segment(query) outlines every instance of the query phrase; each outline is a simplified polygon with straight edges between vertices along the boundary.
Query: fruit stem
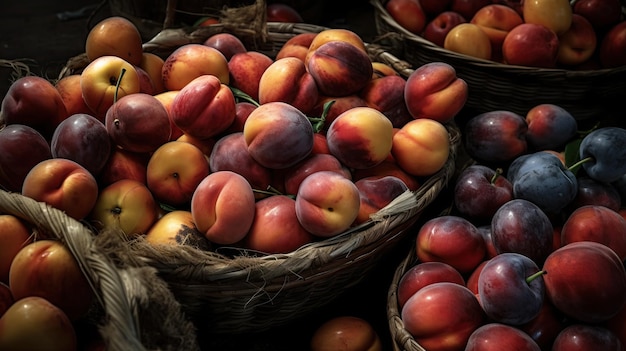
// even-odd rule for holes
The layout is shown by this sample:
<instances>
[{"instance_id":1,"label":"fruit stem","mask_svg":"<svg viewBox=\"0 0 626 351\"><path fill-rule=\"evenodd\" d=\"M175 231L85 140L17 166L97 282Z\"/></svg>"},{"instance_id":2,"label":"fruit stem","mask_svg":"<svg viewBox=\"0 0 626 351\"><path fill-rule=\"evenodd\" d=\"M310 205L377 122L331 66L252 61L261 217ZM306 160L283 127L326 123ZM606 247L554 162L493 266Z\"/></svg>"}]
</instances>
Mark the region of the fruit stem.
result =
<instances>
[{"instance_id":1,"label":"fruit stem","mask_svg":"<svg viewBox=\"0 0 626 351\"><path fill-rule=\"evenodd\" d=\"M121 82L124 75L125 75L126 69L124 68L122 68L119 76L116 83L116 87L114 95L114 103L117 102L118 98L118 93L120 85Z\"/></svg>"},{"instance_id":2,"label":"fruit stem","mask_svg":"<svg viewBox=\"0 0 626 351\"><path fill-rule=\"evenodd\" d=\"M490 181L490 182L492 185L495 184L496 181L498 177L500 177L503 173L503 169L499 167L495 169L495 172Z\"/></svg>"},{"instance_id":3,"label":"fruit stem","mask_svg":"<svg viewBox=\"0 0 626 351\"><path fill-rule=\"evenodd\" d=\"M260 105L259 102L258 102L252 98L252 97L241 90L237 88L230 86L229 86L234 96L238 101L242 100L251 103L257 107L261 106Z\"/></svg>"},{"instance_id":4,"label":"fruit stem","mask_svg":"<svg viewBox=\"0 0 626 351\"><path fill-rule=\"evenodd\" d=\"M253 192L255 193L273 196L274 195L284 195L283 193L274 187L270 185L269 184L266 190L254 189L253 187ZM291 195L285 195L286 196L293 198L295 198L295 196Z\"/></svg>"},{"instance_id":5,"label":"fruit stem","mask_svg":"<svg viewBox=\"0 0 626 351\"><path fill-rule=\"evenodd\" d=\"M526 278L526 282L529 284L535 279L547 273L545 270L541 270L531 275Z\"/></svg>"},{"instance_id":6,"label":"fruit stem","mask_svg":"<svg viewBox=\"0 0 626 351\"><path fill-rule=\"evenodd\" d=\"M326 119L331 107L335 102L335 100L332 100L325 103L323 109L322 113L320 117L308 117L309 120L312 124L315 133L319 132L323 129Z\"/></svg>"},{"instance_id":7,"label":"fruit stem","mask_svg":"<svg viewBox=\"0 0 626 351\"><path fill-rule=\"evenodd\" d=\"M580 160L568 167L568 171L569 170L573 172L584 163L594 160L594 158L592 157L588 157Z\"/></svg>"}]
</instances>

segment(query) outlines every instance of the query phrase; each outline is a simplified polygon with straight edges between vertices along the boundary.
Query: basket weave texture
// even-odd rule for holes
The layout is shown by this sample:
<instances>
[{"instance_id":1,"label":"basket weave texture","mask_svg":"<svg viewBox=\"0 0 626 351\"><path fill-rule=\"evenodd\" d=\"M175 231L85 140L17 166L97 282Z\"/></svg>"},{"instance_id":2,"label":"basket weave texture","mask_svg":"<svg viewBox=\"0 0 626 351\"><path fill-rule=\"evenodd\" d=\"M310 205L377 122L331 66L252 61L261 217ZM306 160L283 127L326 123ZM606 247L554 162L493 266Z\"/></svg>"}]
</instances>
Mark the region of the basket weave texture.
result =
<instances>
[{"instance_id":1,"label":"basket weave texture","mask_svg":"<svg viewBox=\"0 0 626 351\"><path fill-rule=\"evenodd\" d=\"M616 117L611 115L621 110L622 101L626 98L626 66L609 69L587 70L572 70L553 68L538 68L509 65L476 58L447 50L425 39L402 28L391 16L384 7L387 0L369 0L374 8L374 15L378 36L387 42L392 52L417 67L429 62L439 61L449 63L456 69L458 76L466 80L469 87L469 95L466 106L480 113L495 110L507 110L524 115L533 107L542 103L556 104L566 109L578 120L602 120Z\"/></svg>"},{"instance_id":2,"label":"basket weave texture","mask_svg":"<svg viewBox=\"0 0 626 351\"><path fill-rule=\"evenodd\" d=\"M267 330L275 326L283 325L328 303L345 291L361 281L383 256L401 240L423 211L448 183L454 172L457 149L460 143L460 130L452 123L447 125L451 150L448 161L438 173L421 181L421 187L415 192L407 191L366 223L332 238L312 243L288 254L272 255L255 255L233 248L221 248L218 252L202 250L192 247L153 246L140 237L128 242L135 258L157 269L159 276L166 282L187 315L191 317L201 331L219 334L227 334ZM274 57L287 40L301 33L317 33L328 28L304 23L278 23L268 22L263 33L236 33L249 48ZM213 34L236 30L236 26L218 24L206 27L166 29L144 44L144 50L165 57L179 47L188 43L200 43ZM371 59L388 64L406 78L413 71L410 64L375 45L366 44ZM66 73L79 71L85 57L68 61Z\"/></svg>"},{"instance_id":3,"label":"basket weave texture","mask_svg":"<svg viewBox=\"0 0 626 351\"><path fill-rule=\"evenodd\" d=\"M63 212L46 204L21 195L0 190L0 213L9 214L19 217L35 228L37 236L59 240L70 250L91 286L95 294L97 305L93 308L98 319L93 322L97 325L108 350L120 351L135 350L198 350L194 324L187 320L180 307L165 283L157 276L154 268L144 265L117 265L112 252L121 249L127 252L125 242L118 232L111 231L96 237L88 227L68 216Z\"/></svg>"}]
</instances>

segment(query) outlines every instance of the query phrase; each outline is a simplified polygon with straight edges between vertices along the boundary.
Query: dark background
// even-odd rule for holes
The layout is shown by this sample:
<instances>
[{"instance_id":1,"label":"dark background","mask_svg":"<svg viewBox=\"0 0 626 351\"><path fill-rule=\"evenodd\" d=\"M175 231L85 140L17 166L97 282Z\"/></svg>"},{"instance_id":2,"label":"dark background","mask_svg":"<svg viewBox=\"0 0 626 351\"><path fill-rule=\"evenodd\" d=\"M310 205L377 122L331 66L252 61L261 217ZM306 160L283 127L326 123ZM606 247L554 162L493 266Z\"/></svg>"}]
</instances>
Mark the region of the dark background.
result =
<instances>
[{"instance_id":1,"label":"dark background","mask_svg":"<svg viewBox=\"0 0 626 351\"><path fill-rule=\"evenodd\" d=\"M54 80L70 58L84 52L84 43L90 28L99 20L111 14L110 4L106 1L82 0L51 1L47 0L0 1L0 60L5 60L0 66L0 97L4 96L15 76L25 75L26 71L17 72L6 65L6 61L19 60L34 74ZM360 284L344 292L340 297L323 308L289 324L264 333L201 338L203 347L212 350L306 350L311 337L317 327L330 318L341 315L350 315L363 318L372 324L382 339L386 351L392 349L386 314L387 291L396 268L411 248L413 235L409 234ZM347 27L360 34L369 43L375 32L372 9L367 1L344 1L312 1L316 8L309 12L304 22L332 27ZM61 20L60 15L78 10L76 18ZM428 218L429 214L421 217Z\"/></svg>"}]
</instances>

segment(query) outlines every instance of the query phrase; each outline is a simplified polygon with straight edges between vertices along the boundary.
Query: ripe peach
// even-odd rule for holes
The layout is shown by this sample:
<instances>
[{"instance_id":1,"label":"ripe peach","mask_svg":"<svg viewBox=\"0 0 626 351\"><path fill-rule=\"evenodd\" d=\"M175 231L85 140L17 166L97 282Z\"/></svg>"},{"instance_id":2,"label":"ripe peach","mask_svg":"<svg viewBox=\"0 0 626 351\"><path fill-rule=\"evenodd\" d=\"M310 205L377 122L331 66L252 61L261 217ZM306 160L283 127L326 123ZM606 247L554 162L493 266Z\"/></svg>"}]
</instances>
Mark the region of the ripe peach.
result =
<instances>
[{"instance_id":1,"label":"ripe peach","mask_svg":"<svg viewBox=\"0 0 626 351\"><path fill-rule=\"evenodd\" d=\"M85 44L85 52L89 61L92 61L99 57L112 55L121 58L134 65L140 65L141 63L143 52L141 35L137 27L129 20L123 17L117 16L104 18L89 31Z\"/></svg>"},{"instance_id":2,"label":"ripe peach","mask_svg":"<svg viewBox=\"0 0 626 351\"><path fill-rule=\"evenodd\" d=\"M324 123L322 127L323 131L327 130L330 125L336 118L338 116L344 112L354 107L367 107L368 105L364 99L357 94L351 94L351 95L339 97L320 96L313 110L310 112L311 116L322 116L325 106L330 103L330 105L324 118Z\"/></svg>"},{"instance_id":3,"label":"ripe peach","mask_svg":"<svg viewBox=\"0 0 626 351\"><path fill-rule=\"evenodd\" d=\"M379 111L369 107L355 107L343 113L336 118L330 126L327 133L327 142L331 153L344 164L351 168L359 169L372 167L384 161L389 155L392 147L393 127L391 121Z\"/></svg>"},{"instance_id":4,"label":"ripe peach","mask_svg":"<svg viewBox=\"0 0 626 351\"><path fill-rule=\"evenodd\" d=\"M392 176L380 177L362 178L354 182L360 194L360 201L359 212L354 224L359 224L368 221L370 216L391 203L398 196L408 190L407 185L399 178Z\"/></svg>"},{"instance_id":5,"label":"ripe peach","mask_svg":"<svg viewBox=\"0 0 626 351\"><path fill-rule=\"evenodd\" d=\"M402 275L397 286L397 297L398 307L401 309L409 298L415 293L425 286L438 282L449 282L456 283L460 285L465 285L465 279L458 270L446 263L435 261L429 262L418 262L406 270Z\"/></svg>"},{"instance_id":6,"label":"ripe peach","mask_svg":"<svg viewBox=\"0 0 626 351\"><path fill-rule=\"evenodd\" d=\"M408 173L417 176L428 176L433 174L440 170L446 163L450 152L450 145L448 132L444 125L432 119L423 118L414 120L409 122L394 134L391 153L400 167Z\"/></svg>"},{"instance_id":7,"label":"ripe peach","mask_svg":"<svg viewBox=\"0 0 626 351\"><path fill-rule=\"evenodd\" d=\"M489 38L491 43L491 56L494 61L500 61L502 54L502 44L509 31L519 24L523 23L523 19L519 13L511 7L501 4L494 3L481 8L475 13L469 22L479 26Z\"/></svg>"},{"instance_id":8,"label":"ripe peach","mask_svg":"<svg viewBox=\"0 0 626 351\"><path fill-rule=\"evenodd\" d=\"M0 283L9 283L9 271L12 260L21 249L33 240L32 229L26 224L27 223L14 215L6 214L0 214L0 242L2 242L2 246L0 246Z\"/></svg>"},{"instance_id":9,"label":"ripe peach","mask_svg":"<svg viewBox=\"0 0 626 351\"><path fill-rule=\"evenodd\" d=\"M409 113L415 118L427 118L435 120L442 123L452 120L463 108L468 97L468 86L465 80L457 76L456 71L451 65L443 62L435 62L422 65L412 72L407 79L404 92L404 99L406 102Z\"/></svg>"},{"instance_id":10,"label":"ripe peach","mask_svg":"<svg viewBox=\"0 0 626 351\"><path fill-rule=\"evenodd\" d=\"M524 22L526 23L543 25L554 32L558 37L570 28L573 11L572 6L568 0L534 0L532 1L525 1L522 6Z\"/></svg>"},{"instance_id":11,"label":"ripe peach","mask_svg":"<svg viewBox=\"0 0 626 351\"><path fill-rule=\"evenodd\" d=\"M81 74L81 80L80 84L83 98L86 104L93 112L97 118L104 122L104 118L108 110L116 101L124 96L140 92L140 79L134 65L116 56L100 56L89 63L84 69Z\"/></svg>"},{"instance_id":12,"label":"ripe peach","mask_svg":"<svg viewBox=\"0 0 626 351\"><path fill-rule=\"evenodd\" d=\"M376 166L364 169L357 169L352 172L354 182L364 178L372 178L374 177L379 178L387 176L393 176L402 180L410 190L414 191L418 189L420 184L418 181L417 177L410 174L403 170L394 160L387 159Z\"/></svg>"},{"instance_id":13,"label":"ripe peach","mask_svg":"<svg viewBox=\"0 0 626 351\"><path fill-rule=\"evenodd\" d=\"M89 217L90 222L99 230L106 229L119 229L129 236L133 236L139 234L145 234L158 218L158 205L152 194L145 184L135 180L127 179L121 179L101 189L96 203Z\"/></svg>"},{"instance_id":14,"label":"ripe peach","mask_svg":"<svg viewBox=\"0 0 626 351\"><path fill-rule=\"evenodd\" d=\"M255 213L255 196L249 183L243 176L231 171L218 171L210 174L199 184L191 200L191 212L197 228L211 242L222 245L228 245L236 243L244 238L252 225Z\"/></svg>"},{"instance_id":15,"label":"ripe peach","mask_svg":"<svg viewBox=\"0 0 626 351\"><path fill-rule=\"evenodd\" d=\"M393 126L397 128L401 127L409 121L413 119L407 108L407 104L405 100L405 92L406 80L398 75L394 74L371 80L358 94L366 101L368 106L381 112L391 120Z\"/></svg>"},{"instance_id":16,"label":"ripe peach","mask_svg":"<svg viewBox=\"0 0 626 351\"><path fill-rule=\"evenodd\" d=\"M226 60L230 60L233 55L237 53L242 53L247 51L247 50L242 41L238 37L231 33L224 32L222 33L217 33L207 38L207 39L202 43L207 46L212 47L218 50L225 56Z\"/></svg>"},{"instance_id":17,"label":"ripe peach","mask_svg":"<svg viewBox=\"0 0 626 351\"><path fill-rule=\"evenodd\" d=\"M349 179L338 173L330 171L319 171L311 174L301 182L296 198L296 214L303 227L312 234L321 237L332 237L348 229L354 222L358 215L360 203L359 191L354 183Z\"/></svg>"},{"instance_id":18,"label":"ripe peach","mask_svg":"<svg viewBox=\"0 0 626 351\"><path fill-rule=\"evenodd\" d=\"M310 346L310 351L344 350L345 351L383 351L381 339L371 323L364 319L354 316L344 315L331 318L320 325L315 331L311 339Z\"/></svg>"},{"instance_id":19,"label":"ripe peach","mask_svg":"<svg viewBox=\"0 0 626 351\"><path fill-rule=\"evenodd\" d=\"M135 180L141 183L146 183L146 173L147 163L149 159L149 154L139 154L118 148L114 148L107 162L100 173L97 178L100 187L104 187L121 179L130 179Z\"/></svg>"},{"instance_id":20,"label":"ripe peach","mask_svg":"<svg viewBox=\"0 0 626 351\"><path fill-rule=\"evenodd\" d=\"M217 77L222 84L229 84L229 73L228 62L222 53L217 49L201 44L190 43L179 47L165 58L162 70L162 79L166 90L180 90L197 77L204 75L213 75Z\"/></svg>"},{"instance_id":21,"label":"ripe peach","mask_svg":"<svg viewBox=\"0 0 626 351\"><path fill-rule=\"evenodd\" d=\"M171 141L162 145L153 152L147 165L147 186L157 200L175 207L188 204L190 202L194 192L199 183L210 173L209 163L203 151L191 143L180 141Z\"/></svg>"},{"instance_id":22,"label":"ripe peach","mask_svg":"<svg viewBox=\"0 0 626 351\"><path fill-rule=\"evenodd\" d=\"M307 231L303 227L296 216L295 204L295 200L285 195L274 195L257 201L254 218L251 228L241 244L245 248L266 254L289 253L304 245L313 241L314 237Z\"/></svg>"},{"instance_id":23,"label":"ripe peach","mask_svg":"<svg viewBox=\"0 0 626 351\"><path fill-rule=\"evenodd\" d=\"M378 78L380 78L386 76L391 76L398 75L399 77L399 73L392 67L388 64L381 62L374 61L372 62L373 70L373 79Z\"/></svg>"},{"instance_id":24,"label":"ripe peach","mask_svg":"<svg viewBox=\"0 0 626 351\"><path fill-rule=\"evenodd\" d=\"M208 157L211 153L219 137L213 137L205 139L201 139L184 133L178 137L175 141L180 141L190 143L198 148Z\"/></svg>"},{"instance_id":25,"label":"ripe peach","mask_svg":"<svg viewBox=\"0 0 626 351\"><path fill-rule=\"evenodd\" d=\"M169 91L165 91L161 93L154 95L155 98L161 102L167 111L170 122L171 131L170 141L175 140L182 136L184 134L182 130L175 124L172 118L171 110L171 106L174 99L179 91L177 90L171 90Z\"/></svg>"},{"instance_id":26,"label":"ripe peach","mask_svg":"<svg viewBox=\"0 0 626 351\"><path fill-rule=\"evenodd\" d=\"M64 102L59 92L52 83L44 78L37 76L25 76L19 78L10 85L0 105L0 125L20 124L32 127L47 139L49 139L57 125L68 116Z\"/></svg>"},{"instance_id":27,"label":"ripe peach","mask_svg":"<svg viewBox=\"0 0 626 351\"><path fill-rule=\"evenodd\" d=\"M245 123L243 133L248 150L253 158L263 166L273 169L280 169L289 167L302 160L310 154L313 146L313 127L305 114L291 105L281 102L270 102L258 107L250 113Z\"/></svg>"},{"instance_id":28,"label":"ripe peach","mask_svg":"<svg viewBox=\"0 0 626 351\"><path fill-rule=\"evenodd\" d=\"M420 1L416 0L391 0L386 2L385 9L394 20L403 28L409 32L420 36L427 23L427 16L422 7Z\"/></svg>"},{"instance_id":29,"label":"ripe peach","mask_svg":"<svg viewBox=\"0 0 626 351\"><path fill-rule=\"evenodd\" d=\"M68 159L56 158L52 158L41 162L34 166L25 177L22 189L22 194L37 201L45 202L50 205L56 208L66 212L68 216L80 220L87 216L95 204L98 196L98 184L94 176L85 168L74 161Z\"/></svg>"},{"instance_id":30,"label":"ripe peach","mask_svg":"<svg viewBox=\"0 0 626 351\"><path fill-rule=\"evenodd\" d=\"M259 90L260 80L265 71L274 61L269 56L257 51L246 51L246 52L235 54L228 62L228 67L230 74L230 81L229 85L242 91L251 97L254 101L259 101Z\"/></svg>"},{"instance_id":31,"label":"ripe peach","mask_svg":"<svg viewBox=\"0 0 626 351\"><path fill-rule=\"evenodd\" d=\"M70 320L74 321L85 316L94 300L94 294L89 283L83 273L81 268L69 249L58 240L45 239L32 242L19 251L12 262L9 275L9 285L16 300L31 296L43 297L64 311Z\"/></svg>"},{"instance_id":32,"label":"ripe peach","mask_svg":"<svg viewBox=\"0 0 626 351\"><path fill-rule=\"evenodd\" d=\"M235 118L233 122L227 129L225 132L225 134L237 132L242 132L245 122L250 114L258 105L251 102L245 101L240 101L236 103Z\"/></svg>"},{"instance_id":33,"label":"ripe peach","mask_svg":"<svg viewBox=\"0 0 626 351\"><path fill-rule=\"evenodd\" d=\"M206 250L210 249L209 242L197 228L193 220L192 213L188 210L174 210L165 214L156 221L149 229L145 236L146 241L154 245L188 245L202 250Z\"/></svg>"},{"instance_id":34,"label":"ripe peach","mask_svg":"<svg viewBox=\"0 0 626 351\"><path fill-rule=\"evenodd\" d=\"M0 350L36 350L59 351L78 351L77 335L72 322L62 310L45 299L36 295L17 300L0 318Z\"/></svg>"},{"instance_id":35,"label":"ripe peach","mask_svg":"<svg viewBox=\"0 0 626 351\"><path fill-rule=\"evenodd\" d=\"M289 104L297 108L304 113L307 114L313 109L318 99L319 93L316 83L311 74L307 71L303 61L294 57L288 57L274 61L270 66L266 68L259 81L258 90L258 103L263 104L270 102L281 101Z\"/></svg>"},{"instance_id":36,"label":"ripe peach","mask_svg":"<svg viewBox=\"0 0 626 351\"><path fill-rule=\"evenodd\" d=\"M145 71L148 75L152 83L155 95L161 93L165 91L165 89L162 77L162 68L164 64L164 59L157 55L153 53L147 52L142 52L142 59L139 65L139 67Z\"/></svg>"},{"instance_id":37,"label":"ripe peach","mask_svg":"<svg viewBox=\"0 0 626 351\"><path fill-rule=\"evenodd\" d=\"M183 88L179 92L171 103L170 117L176 126L184 133L200 139L206 139L219 134L225 130L233 123L235 116L235 99L232 92L228 86L220 81L216 76L207 74L199 76L191 81Z\"/></svg>"},{"instance_id":38,"label":"ripe peach","mask_svg":"<svg viewBox=\"0 0 626 351\"><path fill-rule=\"evenodd\" d=\"M336 172L351 180L351 171L341 163L337 158L330 154L320 153L322 154L312 154L304 160L297 164L285 170L284 177L284 185L286 193L293 195L297 194L301 182L309 175L315 172L323 170Z\"/></svg>"},{"instance_id":39,"label":"ripe peach","mask_svg":"<svg viewBox=\"0 0 626 351\"><path fill-rule=\"evenodd\" d=\"M306 32L297 34L288 40L283 45L276 54L275 61L285 57L295 57L300 59L304 62L310 46L313 40L318 33L310 32Z\"/></svg>"},{"instance_id":40,"label":"ripe peach","mask_svg":"<svg viewBox=\"0 0 626 351\"><path fill-rule=\"evenodd\" d=\"M443 47L448 50L473 57L486 60L492 60L492 46L490 38L481 27L473 23L467 22L465 23L461 23L452 28L445 37Z\"/></svg>"},{"instance_id":41,"label":"ripe peach","mask_svg":"<svg viewBox=\"0 0 626 351\"><path fill-rule=\"evenodd\" d=\"M82 91L80 86L81 74L72 74L59 79L55 84L55 88L58 90L65 105L68 117L69 116L80 113L95 115L95 114L87 105L82 95Z\"/></svg>"},{"instance_id":42,"label":"ripe peach","mask_svg":"<svg viewBox=\"0 0 626 351\"><path fill-rule=\"evenodd\" d=\"M308 60L306 64L308 70L313 77L320 92L325 95L332 96L344 96L356 93L360 90L371 80L373 73L373 69L370 58L367 53L357 46L351 43L339 40L330 41L309 52Z\"/></svg>"},{"instance_id":43,"label":"ripe peach","mask_svg":"<svg viewBox=\"0 0 626 351\"><path fill-rule=\"evenodd\" d=\"M329 28L317 33L309 45L307 54L305 57L305 65L307 65L311 55L322 45L330 41L343 41L354 45L365 53L367 53L363 39L355 32L351 30L342 28Z\"/></svg>"}]
</instances>

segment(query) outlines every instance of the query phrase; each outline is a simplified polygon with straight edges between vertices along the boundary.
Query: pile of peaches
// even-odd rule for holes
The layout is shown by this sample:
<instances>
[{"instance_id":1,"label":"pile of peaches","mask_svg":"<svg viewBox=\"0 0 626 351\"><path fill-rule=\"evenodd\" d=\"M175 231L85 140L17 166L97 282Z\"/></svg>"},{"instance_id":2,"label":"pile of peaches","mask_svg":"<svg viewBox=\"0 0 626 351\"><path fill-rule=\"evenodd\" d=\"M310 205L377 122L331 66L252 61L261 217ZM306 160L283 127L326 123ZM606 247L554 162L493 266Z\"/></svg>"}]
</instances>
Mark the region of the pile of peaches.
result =
<instances>
[{"instance_id":1,"label":"pile of peaches","mask_svg":"<svg viewBox=\"0 0 626 351\"><path fill-rule=\"evenodd\" d=\"M621 0L534 0L530 1L510 0L388 0L384 6L391 17L404 29L448 50L474 57L507 64L531 67L588 70L626 66L626 25Z\"/></svg>"}]
</instances>

